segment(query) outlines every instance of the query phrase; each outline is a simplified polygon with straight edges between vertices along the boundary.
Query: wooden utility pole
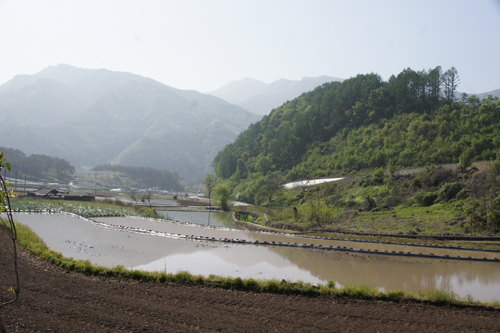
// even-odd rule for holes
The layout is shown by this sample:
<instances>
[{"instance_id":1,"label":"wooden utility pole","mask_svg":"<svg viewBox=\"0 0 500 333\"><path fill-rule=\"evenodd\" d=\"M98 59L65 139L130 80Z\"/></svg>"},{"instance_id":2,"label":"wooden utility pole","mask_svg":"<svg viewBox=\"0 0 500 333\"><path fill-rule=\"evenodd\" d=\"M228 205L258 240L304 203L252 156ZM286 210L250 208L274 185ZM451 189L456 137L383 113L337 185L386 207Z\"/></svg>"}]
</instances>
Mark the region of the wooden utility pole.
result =
<instances>
[{"instance_id":1,"label":"wooden utility pole","mask_svg":"<svg viewBox=\"0 0 500 333\"><path fill-rule=\"evenodd\" d=\"M24 196L26 196L26 184L27 174L25 174L24 190Z\"/></svg>"},{"instance_id":2,"label":"wooden utility pole","mask_svg":"<svg viewBox=\"0 0 500 333\"><path fill-rule=\"evenodd\" d=\"M211 205L211 184L208 184L209 200L209 210L208 221L208 225L210 225L210 221Z\"/></svg>"}]
</instances>

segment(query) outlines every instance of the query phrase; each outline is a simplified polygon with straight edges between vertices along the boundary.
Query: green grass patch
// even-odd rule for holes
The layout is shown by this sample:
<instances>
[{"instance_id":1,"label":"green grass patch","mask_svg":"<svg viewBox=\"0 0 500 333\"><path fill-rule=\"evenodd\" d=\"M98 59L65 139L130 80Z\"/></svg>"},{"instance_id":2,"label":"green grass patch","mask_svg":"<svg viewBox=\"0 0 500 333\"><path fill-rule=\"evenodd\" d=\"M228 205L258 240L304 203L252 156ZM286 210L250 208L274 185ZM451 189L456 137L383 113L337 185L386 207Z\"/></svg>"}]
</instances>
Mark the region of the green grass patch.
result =
<instances>
[{"instance_id":1,"label":"green grass patch","mask_svg":"<svg viewBox=\"0 0 500 333\"><path fill-rule=\"evenodd\" d=\"M341 288L342 292L349 296L354 298L365 299L371 299L380 298L376 296L381 296L385 293L381 293L378 289L365 285L347 285Z\"/></svg>"}]
</instances>

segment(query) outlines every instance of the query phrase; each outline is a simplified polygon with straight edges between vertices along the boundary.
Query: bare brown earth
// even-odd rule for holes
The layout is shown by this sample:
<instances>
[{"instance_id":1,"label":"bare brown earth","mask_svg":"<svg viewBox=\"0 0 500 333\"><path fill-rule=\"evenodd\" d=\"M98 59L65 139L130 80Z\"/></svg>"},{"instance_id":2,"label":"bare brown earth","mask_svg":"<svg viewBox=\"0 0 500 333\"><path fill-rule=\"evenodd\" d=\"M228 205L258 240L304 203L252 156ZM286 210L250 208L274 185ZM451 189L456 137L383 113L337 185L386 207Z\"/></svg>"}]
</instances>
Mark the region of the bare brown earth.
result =
<instances>
[{"instance_id":1,"label":"bare brown earth","mask_svg":"<svg viewBox=\"0 0 500 333\"><path fill-rule=\"evenodd\" d=\"M409 303L398 303L337 298L293 296L254 293L203 287L153 283L143 283L135 281L89 276L79 273L69 272L21 250L19 254L22 289L19 301L0 309L0 314L9 332L188 332L192 331L213 332L357 332L363 331L376 332L400 331L437 332L500 331L500 311ZM7 295L11 275L9 249L4 230L0 227L0 295Z\"/></svg>"}]
</instances>

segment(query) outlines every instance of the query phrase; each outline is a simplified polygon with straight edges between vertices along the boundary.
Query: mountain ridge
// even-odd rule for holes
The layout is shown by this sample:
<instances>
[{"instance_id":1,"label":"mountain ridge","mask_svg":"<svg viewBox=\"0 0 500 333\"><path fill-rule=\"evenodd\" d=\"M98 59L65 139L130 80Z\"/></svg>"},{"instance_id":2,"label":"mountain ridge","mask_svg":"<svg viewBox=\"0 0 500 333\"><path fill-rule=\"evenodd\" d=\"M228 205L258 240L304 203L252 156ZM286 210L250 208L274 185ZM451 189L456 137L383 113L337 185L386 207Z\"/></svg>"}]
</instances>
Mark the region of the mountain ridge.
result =
<instances>
[{"instance_id":1,"label":"mountain ridge","mask_svg":"<svg viewBox=\"0 0 500 333\"><path fill-rule=\"evenodd\" d=\"M321 76L317 77L304 77L300 80L291 80L282 78L268 84L253 78L244 78L240 80L232 81L220 88L208 93L221 98L231 103L242 107L245 109L260 115L268 114L271 110L282 105L286 101L291 100L327 82L342 81L342 79L328 76Z\"/></svg>"},{"instance_id":2,"label":"mountain ridge","mask_svg":"<svg viewBox=\"0 0 500 333\"><path fill-rule=\"evenodd\" d=\"M95 70L80 69L69 65L51 66L32 76L18 76L0 87L0 123L9 125L2 126L5 141L17 149L21 149L27 153L42 153L67 159L76 167L104 164L112 162L125 165L155 167L175 172L188 181L200 181L210 169L210 162L219 150L236 138L239 133L260 117L216 97L192 91L179 90L148 78L129 73L108 71L103 69Z\"/></svg>"}]
</instances>

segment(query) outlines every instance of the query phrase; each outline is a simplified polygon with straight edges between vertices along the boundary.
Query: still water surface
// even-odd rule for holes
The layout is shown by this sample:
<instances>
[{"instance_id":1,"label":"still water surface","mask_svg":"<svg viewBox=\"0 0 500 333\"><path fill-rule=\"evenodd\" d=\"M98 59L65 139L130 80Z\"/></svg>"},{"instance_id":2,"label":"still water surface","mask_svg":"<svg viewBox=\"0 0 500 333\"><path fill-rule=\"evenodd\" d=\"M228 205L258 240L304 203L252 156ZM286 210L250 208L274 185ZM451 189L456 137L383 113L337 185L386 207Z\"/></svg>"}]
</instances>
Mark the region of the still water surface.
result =
<instances>
[{"instance_id":1,"label":"still water surface","mask_svg":"<svg viewBox=\"0 0 500 333\"><path fill-rule=\"evenodd\" d=\"M469 256L493 259L499 257L500 253L490 252L481 252L461 250L456 250L410 246L404 246L392 244L363 243L346 240L346 241L296 237L288 234L276 234L261 232L251 232L246 230L222 229L215 229L205 228L201 225L198 227L154 220L114 217L107 218L94 218L95 221L134 228L138 227L144 229L177 234L221 238L226 238L241 239L251 241L259 241L307 244L311 244L336 247L339 246L349 248L377 250L380 251L398 251L442 255L448 255L465 257ZM192 213L194 217L198 217L197 213ZM223 227L231 224L225 224L221 223ZM188 212L185 216L189 216ZM186 219L181 221L189 221Z\"/></svg>"},{"instance_id":2,"label":"still water surface","mask_svg":"<svg viewBox=\"0 0 500 333\"><path fill-rule=\"evenodd\" d=\"M93 263L110 267L120 265L125 267L172 272L186 270L194 274L210 274L262 278L301 280L313 283L324 283L331 278L341 284L366 284L385 290L401 289L414 292L436 288L457 292L461 297L469 294L480 300L500 299L500 264L496 263L398 257L356 254L296 248L187 240L154 236L99 227L85 220L62 215L15 214L16 220L31 227L50 247L66 256L84 260L88 259ZM159 222L128 218L104 218L98 220L111 224L132 226L172 233L246 239L306 243L316 243L327 245L336 241L317 240L228 229L212 229L201 226L193 227L166 222ZM376 244L365 244L353 243L351 247L362 247L375 249ZM411 252L423 252L423 248L416 249ZM488 256L481 252L473 256ZM344 246L350 242L339 242ZM457 253L447 250L450 255ZM383 247L392 246L379 244Z\"/></svg>"},{"instance_id":3,"label":"still water surface","mask_svg":"<svg viewBox=\"0 0 500 333\"><path fill-rule=\"evenodd\" d=\"M233 228L238 228L231 216L231 213L225 212L192 211L179 211L177 210L159 211L157 209L157 213L163 217L168 216L168 219L172 220L199 224L206 225L226 227Z\"/></svg>"}]
</instances>

